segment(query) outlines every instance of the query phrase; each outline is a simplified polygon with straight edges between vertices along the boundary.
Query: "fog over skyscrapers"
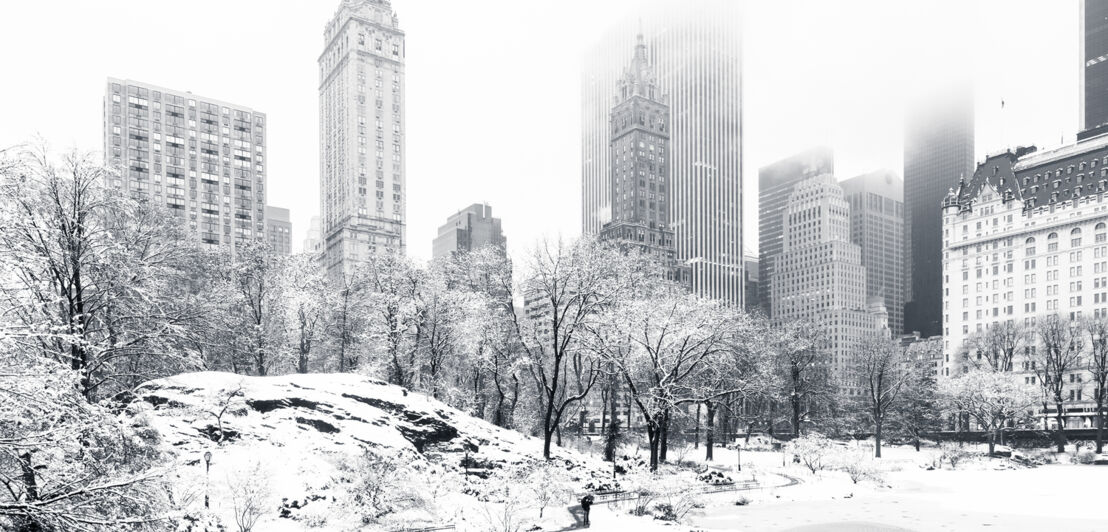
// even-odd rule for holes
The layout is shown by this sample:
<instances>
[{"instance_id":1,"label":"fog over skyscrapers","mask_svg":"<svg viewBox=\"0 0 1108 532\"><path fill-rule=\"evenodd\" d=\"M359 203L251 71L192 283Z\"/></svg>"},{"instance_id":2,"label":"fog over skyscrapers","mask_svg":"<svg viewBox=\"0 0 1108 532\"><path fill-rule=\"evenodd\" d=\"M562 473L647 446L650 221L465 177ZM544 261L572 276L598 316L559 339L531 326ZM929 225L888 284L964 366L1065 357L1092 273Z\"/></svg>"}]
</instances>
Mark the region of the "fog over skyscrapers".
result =
<instances>
[{"instance_id":1,"label":"fog over skyscrapers","mask_svg":"<svg viewBox=\"0 0 1108 532\"><path fill-rule=\"evenodd\" d=\"M890 170L878 170L847 179L840 184L850 208L850 240L861 248L862 262L866 269L866 293L868 297L878 297L883 299L887 311L890 332L895 335L901 334L903 329L904 281L903 269L904 265L903 254L904 250L903 229L904 208L903 201L903 182L897 174Z\"/></svg>"},{"instance_id":2,"label":"fog over skyscrapers","mask_svg":"<svg viewBox=\"0 0 1108 532\"><path fill-rule=\"evenodd\" d=\"M809 178L824 174L834 174L834 159L832 150L825 146L808 149L763 167L759 171L759 242L758 279L761 308L768 317L772 315L771 281L773 277L775 259L783 247L783 230L782 215L795 185Z\"/></svg>"},{"instance_id":3,"label":"fog over skyscrapers","mask_svg":"<svg viewBox=\"0 0 1108 532\"><path fill-rule=\"evenodd\" d=\"M325 48L319 58L320 158L320 200L325 266L331 274L341 273L373 254L393 250L403 253L406 248L405 221L404 64L405 50L404 34L388 0L343 0L334 17L325 28Z\"/></svg>"},{"instance_id":4,"label":"fog over skyscrapers","mask_svg":"<svg viewBox=\"0 0 1108 532\"><path fill-rule=\"evenodd\" d=\"M950 189L957 186L960 178L972 176L974 167L975 126L973 85L960 83L932 94L924 101L911 107L905 116L904 158L905 238L905 276L908 280L904 321L905 332L919 331L923 337L940 335L942 326L941 292L937 289L941 284L942 217L940 208L942 200Z\"/></svg>"},{"instance_id":5,"label":"fog over skyscrapers","mask_svg":"<svg viewBox=\"0 0 1108 532\"><path fill-rule=\"evenodd\" d=\"M741 17L736 3L715 0L697 4L702 9L657 8L634 14L608 32L586 55L582 84L582 232L597 235L605 223L610 221L612 204L609 113L628 60L627 48L639 32L644 35L647 57L670 109L668 172L670 177L668 216L674 236L676 260L689 266L690 285L694 293L741 304L743 291L742 264L742 66Z\"/></svg>"}]
</instances>

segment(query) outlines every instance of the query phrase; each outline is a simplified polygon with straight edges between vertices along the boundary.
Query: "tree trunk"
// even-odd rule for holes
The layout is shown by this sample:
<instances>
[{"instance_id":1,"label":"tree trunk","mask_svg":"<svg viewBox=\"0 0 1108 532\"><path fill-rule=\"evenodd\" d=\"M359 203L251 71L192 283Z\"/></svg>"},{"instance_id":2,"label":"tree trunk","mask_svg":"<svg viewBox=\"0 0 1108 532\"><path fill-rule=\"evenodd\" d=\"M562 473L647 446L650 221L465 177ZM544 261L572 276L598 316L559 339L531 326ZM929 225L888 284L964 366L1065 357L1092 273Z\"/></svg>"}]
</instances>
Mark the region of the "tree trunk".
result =
<instances>
[{"instance_id":1,"label":"tree trunk","mask_svg":"<svg viewBox=\"0 0 1108 532\"><path fill-rule=\"evenodd\" d=\"M650 472L656 472L659 464L660 429L651 426L654 422L648 422L647 427L648 442L650 450Z\"/></svg>"},{"instance_id":2,"label":"tree trunk","mask_svg":"<svg viewBox=\"0 0 1108 532\"><path fill-rule=\"evenodd\" d=\"M1057 411L1056 412L1056 418L1058 426L1056 434L1057 452L1060 453L1064 453L1067 440L1064 431L1064 426L1063 403L1059 401L1056 404Z\"/></svg>"},{"instance_id":3,"label":"tree trunk","mask_svg":"<svg viewBox=\"0 0 1108 532\"><path fill-rule=\"evenodd\" d=\"M995 429L990 431L989 430L988 443L988 455L993 456L995 449L996 432L1000 429Z\"/></svg>"},{"instance_id":4,"label":"tree trunk","mask_svg":"<svg viewBox=\"0 0 1108 532\"><path fill-rule=\"evenodd\" d=\"M883 421L879 418L875 424L875 458L882 458L881 449L882 435Z\"/></svg>"},{"instance_id":5,"label":"tree trunk","mask_svg":"<svg viewBox=\"0 0 1108 532\"><path fill-rule=\"evenodd\" d=\"M918 434L917 433L914 437L914 444L915 450L916 452L920 452L920 438Z\"/></svg>"},{"instance_id":6,"label":"tree trunk","mask_svg":"<svg viewBox=\"0 0 1108 532\"><path fill-rule=\"evenodd\" d=\"M713 461L713 451L715 434L714 431L715 405L710 401L706 403L706 435L705 439L706 453L706 461Z\"/></svg>"},{"instance_id":7,"label":"tree trunk","mask_svg":"<svg viewBox=\"0 0 1108 532\"><path fill-rule=\"evenodd\" d=\"M670 419L670 412L669 408L666 408L663 414L660 438L659 458L659 462L664 463L667 461L668 442Z\"/></svg>"},{"instance_id":8,"label":"tree trunk","mask_svg":"<svg viewBox=\"0 0 1108 532\"><path fill-rule=\"evenodd\" d=\"M1103 452L1104 410L1103 399L1097 400L1097 420L1096 443L1096 451L1098 455ZM1103 398L1103 392L1101 392L1100 397Z\"/></svg>"},{"instance_id":9,"label":"tree trunk","mask_svg":"<svg viewBox=\"0 0 1108 532\"><path fill-rule=\"evenodd\" d=\"M702 404L698 403L696 409L695 421L694 440L694 449L698 448L699 444L700 426L700 419L701 405Z\"/></svg>"},{"instance_id":10,"label":"tree trunk","mask_svg":"<svg viewBox=\"0 0 1108 532\"><path fill-rule=\"evenodd\" d=\"M792 425L794 437L800 437L801 434L800 429L801 407L801 401L799 396L795 394L791 397L792 415Z\"/></svg>"},{"instance_id":11,"label":"tree trunk","mask_svg":"<svg viewBox=\"0 0 1108 532\"><path fill-rule=\"evenodd\" d=\"M617 414L616 391L616 387L614 381L610 387L608 401L609 419L606 434L606 441L604 455L604 461L614 461L618 444L619 427L616 418Z\"/></svg>"}]
</instances>

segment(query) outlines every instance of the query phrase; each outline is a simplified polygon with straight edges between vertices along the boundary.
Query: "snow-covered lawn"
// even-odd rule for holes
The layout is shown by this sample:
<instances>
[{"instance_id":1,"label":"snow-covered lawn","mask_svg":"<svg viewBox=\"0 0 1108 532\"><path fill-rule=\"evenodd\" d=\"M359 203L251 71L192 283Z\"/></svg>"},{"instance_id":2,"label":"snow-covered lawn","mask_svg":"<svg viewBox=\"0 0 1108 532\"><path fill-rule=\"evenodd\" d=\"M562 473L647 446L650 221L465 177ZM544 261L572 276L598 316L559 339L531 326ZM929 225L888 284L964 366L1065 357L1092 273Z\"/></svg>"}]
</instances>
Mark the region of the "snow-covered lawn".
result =
<instances>
[{"instance_id":1,"label":"snow-covered lawn","mask_svg":"<svg viewBox=\"0 0 1108 532\"><path fill-rule=\"evenodd\" d=\"M1012 469L1004 459L983 459L960 465L957 470L926 470L926 466L933 463L937 448L924 448L919 454L912 447L886 447L879 465L884 472L883 483L864 481L854 485L843 472L823 471L813 474L798 464L781 465L783 453L743 451L744 473L765 476L776 471L797 479L802 483L789 487L761 489L740 493L750 501L746 506L735 506L739 493L715 495L687 521L698 529L717 530L950 530L982 529L1001 530L1108 530L1108 517L1104 510L1104 482L1108 477L1108 467L1062 464ZM717 450L716 463L733 469L736 459L735 451Z\"/></svg>"}]
</instances>

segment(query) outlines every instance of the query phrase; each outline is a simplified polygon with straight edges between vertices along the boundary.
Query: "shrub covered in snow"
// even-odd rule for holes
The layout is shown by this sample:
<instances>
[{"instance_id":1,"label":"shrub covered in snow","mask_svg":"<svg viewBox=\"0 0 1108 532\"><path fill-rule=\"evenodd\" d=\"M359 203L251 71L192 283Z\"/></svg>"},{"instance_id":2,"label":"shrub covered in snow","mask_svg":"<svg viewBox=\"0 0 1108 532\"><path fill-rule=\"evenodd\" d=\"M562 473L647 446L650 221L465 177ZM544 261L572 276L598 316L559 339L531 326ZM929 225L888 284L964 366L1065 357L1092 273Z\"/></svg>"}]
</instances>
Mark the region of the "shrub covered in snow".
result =
<instances>
[{"instance_id":1,"label":"shrub covered in snow","mask_svg":"<svg viewBox=\"0 0 1108 532\"><path fill-rule=\"evenodd\" d=\"M835 454L833 461L833 469L846 473L854 484L867 480L879 483L884 482L884 475L876 461L869 453L863 450L843 450Z\"/></svg>"},{"instance_id":2,"label":"shrub covered in snow","mask_svg":"<svg viewBox=\"0 0 1108 532\"><path fill-rule=\"evenodd\" d=\"M828 467L830 458L836 451L834 442L821 434L808 434L790 441L787 447L789 453L795 456L813 474Z\"/></svg>"}]
</instances>

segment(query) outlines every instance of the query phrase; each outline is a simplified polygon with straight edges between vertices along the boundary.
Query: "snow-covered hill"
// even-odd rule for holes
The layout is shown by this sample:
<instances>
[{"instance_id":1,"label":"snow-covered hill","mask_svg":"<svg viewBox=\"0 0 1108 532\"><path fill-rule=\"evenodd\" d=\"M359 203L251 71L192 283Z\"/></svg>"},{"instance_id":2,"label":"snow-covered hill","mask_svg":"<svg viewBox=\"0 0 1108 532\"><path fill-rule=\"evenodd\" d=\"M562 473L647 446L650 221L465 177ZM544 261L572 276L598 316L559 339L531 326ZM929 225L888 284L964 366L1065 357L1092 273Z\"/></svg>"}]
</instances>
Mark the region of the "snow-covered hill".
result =
<instances>
[{"instance_id":1,"label":"snow-covered hill","mask_svg":"<svg viewBox=\"0 0 1108 532\"><path fill-rule=\"evenodd\" d=\"M345 511L355 505L349 498L366 490L361 476L367 460L382 459L398 468L423 475L419 493L440 499L434 504L408 505L435 509L432 514L413 513L395 518L421 522L458 522L461 509L484 498L480 490L462 489L459 480L466 465L482 473L537 463L541 459L542 441L476 419L428 397L366 377L348 374L314 374L271 377L252 377L207 371L152 381L138 388L133 397L122 398L125 414L160 431L163 446L175 459L174 484L178 489L177 497L198 514L202 513L204 494L209 492L211 510L229 529L235 529L234 513L252 493L260 491L265 505L256 530L360 529L364 520ZM605 476L605 465L571 450L557 449L554 462L574 485ZM206 471L204 453L211 452L210 469ZM386 468L379 475L393 475L395 471Z\"/></svg>"}]
</instances>

